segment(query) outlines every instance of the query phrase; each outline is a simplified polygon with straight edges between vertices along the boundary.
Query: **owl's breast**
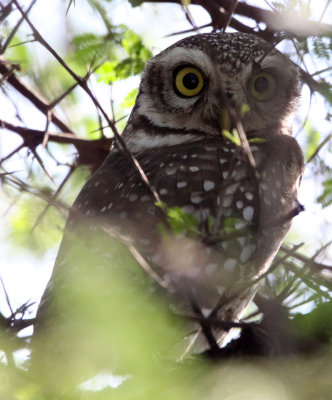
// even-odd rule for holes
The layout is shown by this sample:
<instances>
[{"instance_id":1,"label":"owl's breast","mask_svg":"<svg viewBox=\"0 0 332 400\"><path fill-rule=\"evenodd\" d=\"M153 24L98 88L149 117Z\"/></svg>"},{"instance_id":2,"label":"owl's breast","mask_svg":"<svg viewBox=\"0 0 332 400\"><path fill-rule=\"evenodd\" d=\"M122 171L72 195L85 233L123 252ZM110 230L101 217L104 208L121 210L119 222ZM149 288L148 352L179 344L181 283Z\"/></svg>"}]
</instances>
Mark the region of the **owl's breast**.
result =
<instances>
[{"instance_id":1,"label":"owl's breast","mask_svg":"<svg viewBox=\"0 0 332 400\"><path fill-rule=\"evenodd\" d=\"M116 231L131 238L139 250L154 267L164 275L165 279L181 282L190 282L191 287L204 287L203 293L212 293L211 288L219 294L236 284L241 285L265 271L268 266L267 262L278 247L286 229L281 226L270 228L265 225L272 216L276 218L284 213L285 205L283 199L287 172L277 155L264 143L252 145L251 150L256 164L255 168L249 163L248 158L242 147L220 139L213 138L185 144L159 148L136 154L136 158L148 178L150 187L145 183L126 157L120 151L114 151L96 174L91 178L73 206L94 223L101 221L108 224ZM162 204L157 204L151 188L158 193ZM271 232L277 239L268 241L271 245L264 244Z\"/></svg>"}]
</instances>

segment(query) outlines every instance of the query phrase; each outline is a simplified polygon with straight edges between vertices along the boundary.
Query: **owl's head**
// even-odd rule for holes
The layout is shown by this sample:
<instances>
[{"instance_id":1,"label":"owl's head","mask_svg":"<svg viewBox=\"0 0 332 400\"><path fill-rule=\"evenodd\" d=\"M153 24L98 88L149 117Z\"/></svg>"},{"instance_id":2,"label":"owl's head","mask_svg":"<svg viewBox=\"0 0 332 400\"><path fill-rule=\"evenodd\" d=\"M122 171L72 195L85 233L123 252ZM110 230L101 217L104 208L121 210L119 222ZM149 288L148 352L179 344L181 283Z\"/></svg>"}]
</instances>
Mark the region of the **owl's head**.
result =
<instances>
[{"instance_id":1,"label":"owl's head","mask_svg":"<svg viewBox=\"0 0 332 400\"><path fill-rule=\"evenodd\" d=\"M228 113L231 108L241 118L244 129L248 136L265 137L272 133L291 133L290 118L297 106L301 88L298 67L284 55L263 40L253 35L241 33L209 33L189 37L178 42L165 50L150 60L143 74L136 103L125 132L128 144L134 149L156 146L157 139L160 145L175 144L191 140L207 135L218 136L223 128L230 129L234 123L229 120Z\"/></svg>"}]
</instances>

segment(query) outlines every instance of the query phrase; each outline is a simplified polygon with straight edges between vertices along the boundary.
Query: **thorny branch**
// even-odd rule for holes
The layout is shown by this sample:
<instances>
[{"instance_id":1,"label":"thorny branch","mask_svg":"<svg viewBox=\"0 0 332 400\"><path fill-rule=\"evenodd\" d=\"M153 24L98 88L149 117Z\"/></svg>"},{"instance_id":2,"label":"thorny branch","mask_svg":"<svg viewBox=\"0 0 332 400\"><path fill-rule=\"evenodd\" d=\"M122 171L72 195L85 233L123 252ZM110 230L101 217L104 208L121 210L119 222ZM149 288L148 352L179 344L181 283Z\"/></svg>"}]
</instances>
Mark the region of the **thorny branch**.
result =
<instances>
[{"instance_id":1,"label":"thorny branch","mask_svg":"<svg viewBox=\"0 0 332 400\"><path fill-rule=\"evenodd\" d=\"M37 94L20 80L16 76L14 72L15 69L19 69L19 66L8 62L0 55L0 72L8 83L18 91L22 95L28 100L41 112L46 116L51 107L47 102L43 100L41 96ZM74 135L70 128L53 112L51 118L52 123L56 126L62 131L70 133L74 136Z\"/></svg>"},{"instance_id":2,"label":"thorny branch","mask_svg":"<svg viewBox=\"0 0 332 400\"><path fill-rule=\"evenodd\" d=\"M283 13L268 10L248 4L243 1L236 2L228 0L192 0L190 4L202 6L209 14L211 19L211 25L214 30L223 29L227 23L230 27L243 32L255 34L267 40L271 40L276 32L283 32L290 36L306 37L311 36L327 36L331 34L332 29L332 25L305 19L300 13L292 12L287 12ZM263 23L267 26L263 29L255 30L241 23L233 17L229 18L230 15L237 15L241 17L245 17L250 20L254 20L256 24ZM143 3L174 3L181 4L182 0L144 0Z\"/></svg>"},{"instance_id":3,"label":"thorny branch","mask_svg":"<svg viewBox=\"0 0 332 400\"><path fill-rule=\"evenodd\" d=\"M12 0L21 13L25 20L28 24L33 32L35 37L55 58L74 79L82 88L88 95L96 107L101 113L107 122L109 126L112 130L116 139L118 146L120 149L132 164L134 169L137 171L142 180L145 184L154 197L156 202L160 202L159 196L155 189L151 185L144 171L132 153L128 149L123 139L120 135L116 127L114 122L110 119L105 111L100 104L97 98L94 96L87 83L87 79L79 76L73 71L57 53L48 43L42 36L32 23L26 14L20 6L17 0Z\"/></svg>"},{"instance_id":4,"label":"thorny branch","mask_svg":"<svg viewBox=\"0 0 332 400\"><path fill-rule=\"evenodd\" d=\"M93 141L76 137L70 132L59 132L61 133L47 131L48 141L61 144L69 144L75 146L79 155L78 164L83 164L91 166L94 171L105 158L109 152L113 142L113 138L103 138ZM23 146L30 148L34 148L43 143L45 135L44 131L17 126L3 120L0 120L0 127L16 133L23 139L23 144L16 149L17 152ZM10 157L13 154L10 154L0 161L2 162Z\"/></svg>"}]
</instances>

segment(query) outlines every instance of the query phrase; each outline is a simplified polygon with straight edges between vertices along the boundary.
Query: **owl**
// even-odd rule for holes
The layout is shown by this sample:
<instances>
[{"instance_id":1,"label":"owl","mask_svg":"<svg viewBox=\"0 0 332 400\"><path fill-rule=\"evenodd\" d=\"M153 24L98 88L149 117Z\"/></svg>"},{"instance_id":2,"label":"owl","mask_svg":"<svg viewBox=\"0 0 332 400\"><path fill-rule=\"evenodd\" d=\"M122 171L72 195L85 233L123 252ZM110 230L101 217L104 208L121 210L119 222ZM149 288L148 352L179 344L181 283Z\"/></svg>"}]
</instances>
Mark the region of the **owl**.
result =
<instances>
[{"instance_id":1,"label":"owl","mask_svg":"<svg viewBox=\"0 0 332 400\"><path fill-rule=\"evenodd\" d=\"M84 243L85 249L91 246L85 237L101 231L127 245L156 286L161 288L175 309L184 310L206 320L238 321L252 299L260 283L260 277L267 271L287 232L298 207L297 192L303 169L303 157L299 145L291 135L292 116L298 104L301 86L298 68L288 58L259 37L243 33L205 33L185 38L163 51L148 62L142 77L136 102L122 136L124 144L116 140L106 160L86 183L73 205L67 221L65 232L52 277L40 304L38 314L40 329L51 314L56 288L74 283L68 278L74 269L79 272L81 261L68 266L68 256L76 231L80 230L75 240ZM221 328L212 326L209 333L198 323L198 331L210 345L221 345L227 332ZM104 245L93 249L104 261L88 266L97 273L102 268L112 270L111 249Z\"/></svg>"}]
</instances>

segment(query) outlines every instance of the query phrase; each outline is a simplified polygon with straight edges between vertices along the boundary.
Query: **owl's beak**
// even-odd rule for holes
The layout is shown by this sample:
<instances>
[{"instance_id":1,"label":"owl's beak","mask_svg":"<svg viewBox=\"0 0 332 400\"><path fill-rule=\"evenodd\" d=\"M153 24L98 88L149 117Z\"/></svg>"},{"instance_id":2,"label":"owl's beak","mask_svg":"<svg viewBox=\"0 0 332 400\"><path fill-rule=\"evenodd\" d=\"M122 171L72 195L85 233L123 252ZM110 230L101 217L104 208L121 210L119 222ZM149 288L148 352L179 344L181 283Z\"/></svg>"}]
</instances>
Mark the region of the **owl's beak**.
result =
<instances>
[{"instance_id":1,"label":"owl's beak","mask_svg":"<svg viewBox=\"0 0 332 400\"><path fill-rule=\"evenodd\" d=\"M232 126L232 122L230 114L227 108L222 108L220 113L219 122L220 126L220 130L221 134L224 130L230 131Z\"/></svg>"}]
</instances>

